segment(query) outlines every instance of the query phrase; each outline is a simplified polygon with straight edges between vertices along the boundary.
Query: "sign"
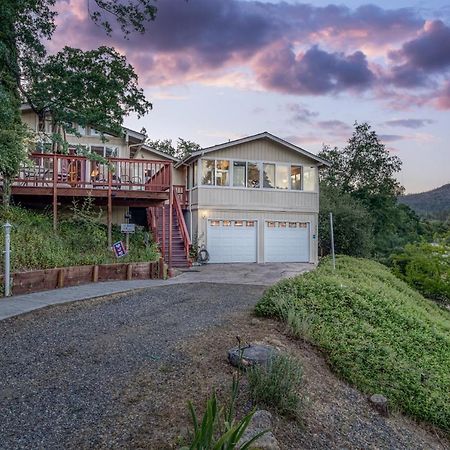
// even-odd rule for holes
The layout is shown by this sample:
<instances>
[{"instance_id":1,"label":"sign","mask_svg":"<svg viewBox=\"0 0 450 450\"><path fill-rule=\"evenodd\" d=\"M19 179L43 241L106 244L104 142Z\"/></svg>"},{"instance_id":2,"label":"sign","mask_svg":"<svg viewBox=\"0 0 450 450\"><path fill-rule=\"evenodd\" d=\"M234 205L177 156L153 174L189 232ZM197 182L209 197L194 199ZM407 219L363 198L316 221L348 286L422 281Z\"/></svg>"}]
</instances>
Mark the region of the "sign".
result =
<instances>
[{"instance_id":1,"label":"sign","mask_svg":"<svg viewBox=\"0 0 450 450\"><path fill-rule=\"evenodd\" d=\"M116 257L119 258L125 256L127 253L124 246L122 241L118 241L113 244L112 247Z\"/></svg>"},{"instance_id":2,"label":"sign","mask_svg":"<svg viewBox=\"0 0 450 450\"><path fill-rule=\"evenodd\" d=\"M121 226L121 232L124 233L134 233L135 231L135 224L127 223L122 223Z\"/></svg>"}]
</instances>

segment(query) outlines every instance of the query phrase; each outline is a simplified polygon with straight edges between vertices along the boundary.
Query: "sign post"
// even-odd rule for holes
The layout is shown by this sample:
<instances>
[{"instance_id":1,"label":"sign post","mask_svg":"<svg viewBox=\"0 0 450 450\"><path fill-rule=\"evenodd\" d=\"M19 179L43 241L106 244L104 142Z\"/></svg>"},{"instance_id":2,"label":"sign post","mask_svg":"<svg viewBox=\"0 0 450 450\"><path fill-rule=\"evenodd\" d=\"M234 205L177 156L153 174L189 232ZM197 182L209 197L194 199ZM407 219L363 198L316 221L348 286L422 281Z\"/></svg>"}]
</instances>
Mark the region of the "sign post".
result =
<instances>
[{"instance_id":1,"label":"sign post","mask_svg":"<svg viewBox=\"0 0 450 450\"><path fill-rule=\"evenodd\" d=\"M337 269L336 268L335 257L334 238L333 221L333 215L331 211L330 214L330 230L331 246L332 260L333 266L333 270Z\"/></svg>"},{"instance_id":2,"label":"sign post","mask_svg":"<svg viewBox=\"0 0 450 450\"><path fill-rule=\"evenodd\" d=\"M124 217L126 219L126 223L122 224L121 225L121 232L126 234L126 249L128 253L129 251L129 234L135 232L135 225L129 223L129 218L130 220L131 216L129 212L127 212Z\"/></svg>"},{"instance_id":3,"label":"sign post","mask_svg":"<svg viewBox=\"0 0 450 450\"><path fill-rule=\"evenodd\" d=\"M10 276L10 237L11 225L8 221L4 224L5 234L5 239L4 262L4 293L5 297L10 297L10 281L11 283Z\"/></svg>"}]
</instances>

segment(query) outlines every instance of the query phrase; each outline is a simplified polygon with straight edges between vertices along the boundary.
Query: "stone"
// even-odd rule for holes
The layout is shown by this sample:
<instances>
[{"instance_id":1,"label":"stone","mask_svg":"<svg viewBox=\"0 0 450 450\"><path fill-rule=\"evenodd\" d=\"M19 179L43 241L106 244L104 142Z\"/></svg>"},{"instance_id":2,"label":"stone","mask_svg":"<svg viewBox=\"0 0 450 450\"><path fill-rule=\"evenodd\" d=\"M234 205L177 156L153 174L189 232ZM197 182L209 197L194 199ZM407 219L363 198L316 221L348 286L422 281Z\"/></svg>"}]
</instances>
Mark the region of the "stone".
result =
<instances>
[{"instance_id":1,"label":"stone","mask_svg":"<svg viewBox=\"0 0 450 450\"><path fill-rule=\"evenodd\" d=\"M386 397L380 394L373 394L369 399L370 402L374 408L375 409L382 415L386 417L389 415L388 406L388 401Z\"/></svg>"},{"instance_id":2,"label":"stone","mask_svg":"<svg viewBox=\"0 0 450 450\"><path fill-rule=\"evenodd\" d=\"M248 440L252 439L255 435L265 430L271 429L272 425L272 417L271 413L265 410L257 410L254 415L248 427L238 444L238 448L245 444ZM269 450L280 450L279 444L271 430L262 436L250 445L250 449Z\"/></svg>"},{"instance_id":3,"label":"stone","mask_svg":"<svg viewBox=\"0 0 450 450\"><path fill-rule=\"evenodd\" d=\"M268 361L278 352L276 348L268 345L256 344L251 344L249 345L240 347L234 347L228 351L228 359L230 363L234 366L243 368L255 365L267 365ZM241 353L242 355L242 361L241 358Z\"/></svg>"}]
</instances>

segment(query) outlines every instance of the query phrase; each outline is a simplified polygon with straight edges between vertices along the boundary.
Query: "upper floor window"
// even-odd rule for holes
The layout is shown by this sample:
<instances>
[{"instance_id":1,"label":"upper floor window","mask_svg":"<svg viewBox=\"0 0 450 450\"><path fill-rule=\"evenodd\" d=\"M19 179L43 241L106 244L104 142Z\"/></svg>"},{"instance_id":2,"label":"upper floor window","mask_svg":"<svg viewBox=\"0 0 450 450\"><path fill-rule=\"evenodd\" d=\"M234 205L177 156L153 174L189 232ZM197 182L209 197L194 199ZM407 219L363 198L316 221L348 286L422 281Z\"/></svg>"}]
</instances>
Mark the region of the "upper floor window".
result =
<instances>
[{"instance_id":1,"label":"upper floor window","mask_svg":"<svg viewBox=\"0 0 450 450\"><path fill-rule=\"evenodd\" d=\"M276 187L279 189L289 189L289 166L287 165L277 165L276 170Z\"/></svg>"},{"instance_id":2,"label":"upper floor window","mask_svg":"<svg viewBox=\"0 0 450 450\"><path fill-rule=\"evenodd\" d=\"M259 188L260 186L260 169L258 163L252 162L248 162L247 165L247 187L252 188Z\"/></svg>"},{"instance_id":3,"label":"upper floor window","mask_svg":"<svg viewBox=\"0 0 450 450\"><path fill-rule=\"evenodd\" d=\"M227 186L229 185L229 181L230 161L228 160L216 160L216 175L215 173L216 181L216 186Z\"/></svg>"},{"instance_id":4,"label":"upper floor window","mask_svg":"<svg viewBox=\"0 0 450 450\"><path fill-rule=\"evenodd\" d=\"M291 189L294 190L302 190L302 167L300 166L291 166Z\"/></svg>"},{"instance_id":5,"label":"upper floor window","mask_svg":"<svg viewBox=\"0 0 450 450\"><path fill-rule=\"evenodd\" d=\"M192 166L192 185L193 187L197 186L197 182L198 176L197 167L198 163L199 162L195 161Z\"/></svg>"},{"instance_id":6,"label":"upper floor window","mask_svg":"<svg viewBox=\"0 0 450 450\"><path fill-rule=\"evenodd\" d=\"M213 160L207 160L203 159L202 162L201 185L214 185L215 173L215 161Z\"/></svg>"},{"instance_id":7,"label":"upper floor window","mask_svg":"<svg viewBox=\"0 0 450 450\"><path fill-rule=\"evenodd\" d=\"M276 165L272 163L264 163L263 166L263 187L266 188L275 188L275 169Z\"/></svg>"},{"instance_id":8,"label":"upper floor window","mask_svg":"<svg viewBox=\"0 0 450 450\"><path fill-rule=\"evenodd\" d=\"M246 162L242 161L234 161L233 164L233 186L240 187L245 187L247 182L246 179L246 166L247 166Z\"/></svg>"},{"instance_id":9,"label":"upper floor window","mask_svg":"<svg viewBox=\"0 0 450 450\"><path fill-rule=\"evenodd\" d=\"M305 166L303 170L303 189L306 191L317 191L318 187L318 179L317 168L313 166L311 167Z\"/></svg>"}]
</instances>

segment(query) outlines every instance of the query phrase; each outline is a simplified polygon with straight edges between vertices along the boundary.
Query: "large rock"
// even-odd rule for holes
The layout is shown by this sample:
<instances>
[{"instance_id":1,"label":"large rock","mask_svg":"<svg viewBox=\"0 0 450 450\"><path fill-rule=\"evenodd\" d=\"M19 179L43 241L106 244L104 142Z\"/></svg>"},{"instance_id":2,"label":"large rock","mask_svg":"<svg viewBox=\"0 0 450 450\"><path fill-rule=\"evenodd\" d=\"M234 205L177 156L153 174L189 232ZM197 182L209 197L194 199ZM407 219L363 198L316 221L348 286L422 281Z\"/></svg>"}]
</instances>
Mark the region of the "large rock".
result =
<instances>
[{"instance_id":1,"label":"large rock","mask_svg":"<svg viewBox=\"0 0 450 450\"><path fill-rule=\"evenodd\" d=\"M256 344L251 344L242 348L236 347L233 348L228 351L228 359L231 364L237 367L248 367L254 365L267 365L268 361L277 353L277 349L273 347L268 345ZM242 355L242 361L241 358L241 353Z\"/></svg>"},{"instance_id":2,"label":"large rock","mask_svg":"<svg viewBox=\"0 0 450 450\"><path fill-rule=\"evenodd\" d=\"M271 429L272 425L272 417L271 413L265 410L257 410L255 413L247 429L238 444L238 449L249 440L259 433L265 430ZM250 447L250 449L267 450L280 450L279 445L271 430L269 431L254 442Z\"/></svg>"},{"instance_id":3,"label":"large rock","mask_svg":"<svg viewBox=\"0 0 450 450\"><path fill-rule=\"evenodd\" d=\"M388 406L388 402L387 398L380 394L373 394L369 399L370 402L375 409L382 415L386 417L389 415Z\"/></svg>"}]
</instances>

